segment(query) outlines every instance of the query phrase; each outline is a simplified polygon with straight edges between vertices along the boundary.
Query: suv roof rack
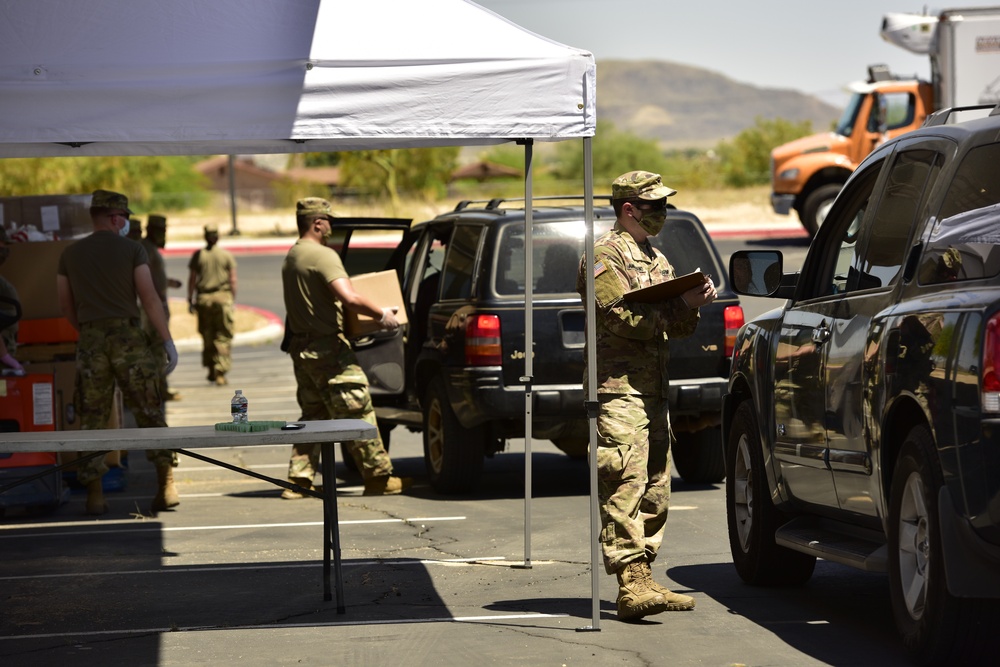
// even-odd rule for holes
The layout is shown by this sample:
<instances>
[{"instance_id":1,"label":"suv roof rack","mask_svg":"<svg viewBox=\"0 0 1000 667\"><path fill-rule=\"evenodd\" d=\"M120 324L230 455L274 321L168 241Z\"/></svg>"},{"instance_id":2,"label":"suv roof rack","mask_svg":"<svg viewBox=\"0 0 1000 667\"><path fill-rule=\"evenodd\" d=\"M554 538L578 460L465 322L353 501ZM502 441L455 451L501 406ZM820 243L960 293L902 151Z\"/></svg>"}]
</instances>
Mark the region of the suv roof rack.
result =
<instances>
[{"instance_id":1,"label":"suv roof rack","mask_svg":"<svg viewBox=\"0 0 1000 667\"><path fill-rule=\"evenodd\" d=\"M933 127L948 124L952 116L959 113L990 110L989 116L1000 115L1000 104L981 104L979 105L973 105L947 108L935 112L927 116L923 123L922 127Z\"/></svg>"},{"instance_id":2,"label":"suv roof rack","mask_svg":"<svg viewBox=\"0 0 1000 667\"><path fill-rule=\"evenodd\" d=\"M474 204L484 204L484 210L494 210L499 209L502 204L512 202L524 202L526 198L495 198L487 200L463 200L459 202L454 209L454 212L462 211ZM584 200L587 198L583 195L547 195L547 196L532 197L532 202L545 201L570 200ZM593 195L594 200L611 202L611 195Z\"/></svg>"}]
</instances>

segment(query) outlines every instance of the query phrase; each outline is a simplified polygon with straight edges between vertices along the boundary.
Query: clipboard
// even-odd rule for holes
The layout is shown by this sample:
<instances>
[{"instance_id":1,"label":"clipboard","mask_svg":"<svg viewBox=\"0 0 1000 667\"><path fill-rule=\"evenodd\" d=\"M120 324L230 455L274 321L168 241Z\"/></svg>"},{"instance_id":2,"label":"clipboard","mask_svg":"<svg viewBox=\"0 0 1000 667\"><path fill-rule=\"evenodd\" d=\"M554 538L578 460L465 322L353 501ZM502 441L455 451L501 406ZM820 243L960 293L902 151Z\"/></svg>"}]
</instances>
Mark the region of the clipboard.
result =
<instances>
[{"instance_id":1,"label":"clipboard","mask_svg":"<svg viewBox=\"0 0 1000 667\"><path fill-rule=\"evenodd\" d=\"M676 297L693 288L703 284L706 280L706 275L699 270L671 280L628 292L624 296L625 301L641 303L657 303Z\"/></svg>"}]
</instances>

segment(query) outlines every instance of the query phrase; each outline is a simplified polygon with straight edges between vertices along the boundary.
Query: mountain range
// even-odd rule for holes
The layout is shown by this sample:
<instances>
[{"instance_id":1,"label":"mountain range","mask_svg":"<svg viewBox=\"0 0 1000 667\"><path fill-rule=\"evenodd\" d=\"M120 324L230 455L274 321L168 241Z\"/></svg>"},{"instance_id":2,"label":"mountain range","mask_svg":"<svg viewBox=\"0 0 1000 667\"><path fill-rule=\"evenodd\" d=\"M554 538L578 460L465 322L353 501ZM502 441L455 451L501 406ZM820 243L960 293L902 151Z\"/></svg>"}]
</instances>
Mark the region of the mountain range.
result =
<instances>
[{"instance_id":1,"label":"mountain range","mask_svg":"<svg viewBox=\"0 0 1000 667\"><path fill-rule=\"evenodd\" d=\"M827 130L839 116L841 110L813 96L790 89L761 88L733 80L721 74L694 66L665 61L638 61L602 60L597 62L597 113L599 121L610 121L617 128L647 139L654 139L666 148L709 147L754 125L756 118L811 122L814 131Z\"/></svg>"}]
</instances>

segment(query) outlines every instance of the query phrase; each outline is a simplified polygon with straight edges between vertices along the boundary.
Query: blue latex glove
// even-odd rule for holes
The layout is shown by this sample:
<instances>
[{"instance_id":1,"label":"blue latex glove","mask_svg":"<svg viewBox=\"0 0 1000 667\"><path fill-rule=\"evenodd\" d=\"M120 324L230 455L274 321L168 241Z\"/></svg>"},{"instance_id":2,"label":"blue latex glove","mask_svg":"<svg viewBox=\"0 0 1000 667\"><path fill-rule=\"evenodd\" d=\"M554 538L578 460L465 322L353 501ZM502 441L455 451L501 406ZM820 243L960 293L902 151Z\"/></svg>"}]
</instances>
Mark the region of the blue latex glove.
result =
<instances>
[{"instance_id":1,"label":"blue latex glove","mask_svg":"<svg viewBox=\"0 0 1000 667\"><path fill-rule=\"evenodd\" d=\"M167 358L167 362L165 370L166 374L170 374L176 367L178 362L178 354L175 345L172 340L164 342Z\"/></svg>"}]
</instances>

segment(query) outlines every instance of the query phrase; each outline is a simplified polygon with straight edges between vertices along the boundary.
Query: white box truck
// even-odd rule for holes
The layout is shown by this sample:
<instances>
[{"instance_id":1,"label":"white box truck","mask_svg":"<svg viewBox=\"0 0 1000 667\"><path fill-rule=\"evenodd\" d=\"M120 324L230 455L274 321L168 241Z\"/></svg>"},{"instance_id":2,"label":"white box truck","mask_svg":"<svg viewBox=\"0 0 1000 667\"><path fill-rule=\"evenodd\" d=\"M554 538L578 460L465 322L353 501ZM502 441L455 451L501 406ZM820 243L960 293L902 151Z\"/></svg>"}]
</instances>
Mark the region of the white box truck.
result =
<instances>
[{"instance_id":1,"label":"white box truck","mask_svg":"<svg viewBox=\"0 0 1000 667\"><path fill-rule=\"evenodd\" d=\"M795 210L805 228L814 235L847 178L872 149L883 141L919 127L929 113L945 108L1000 103L1000 7L947 9L936 15L916 14L885 14L880 32L884 39L912 52L930 56L931 82L893 77L886 66L870 66L868 81L850 86L852 97L833 131L804 137L777 147L771 151L772 207L777 213L786 215Z\"/></svg>"}]
</instances>

